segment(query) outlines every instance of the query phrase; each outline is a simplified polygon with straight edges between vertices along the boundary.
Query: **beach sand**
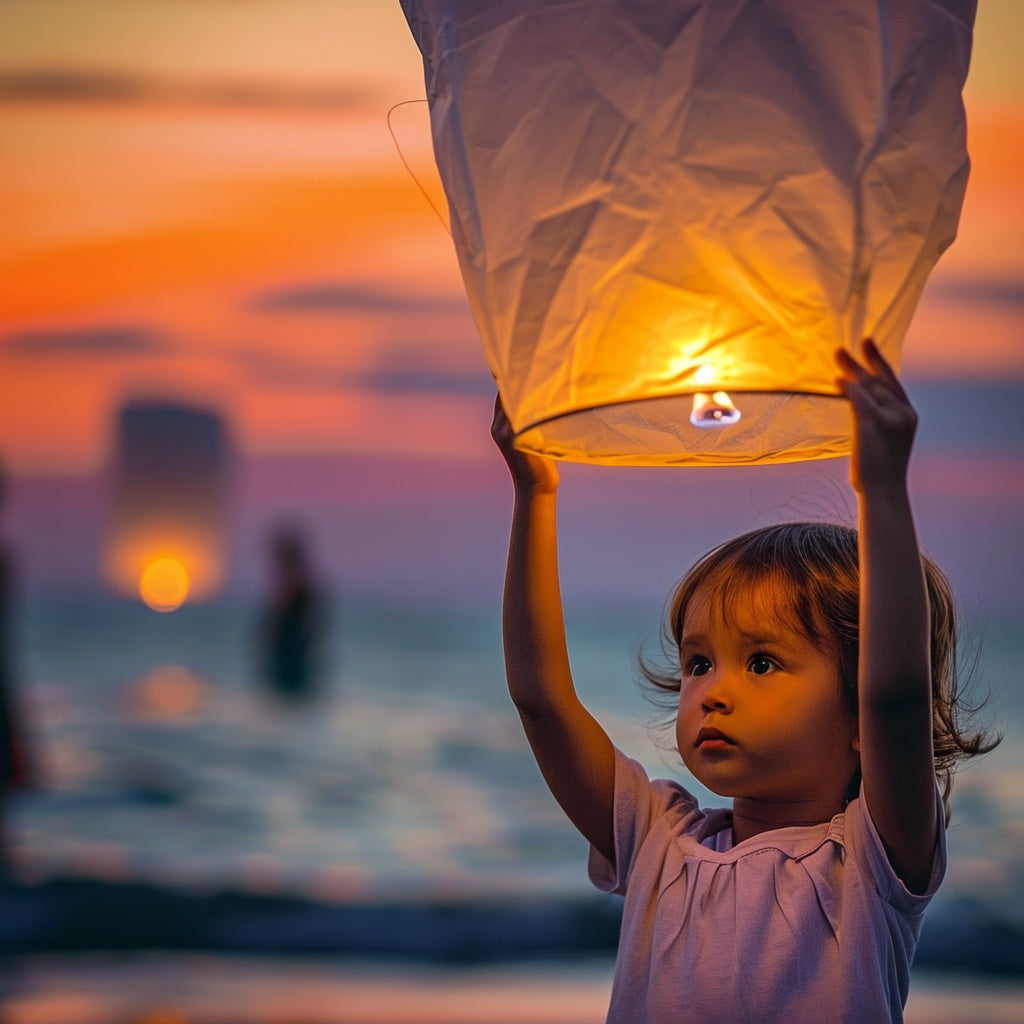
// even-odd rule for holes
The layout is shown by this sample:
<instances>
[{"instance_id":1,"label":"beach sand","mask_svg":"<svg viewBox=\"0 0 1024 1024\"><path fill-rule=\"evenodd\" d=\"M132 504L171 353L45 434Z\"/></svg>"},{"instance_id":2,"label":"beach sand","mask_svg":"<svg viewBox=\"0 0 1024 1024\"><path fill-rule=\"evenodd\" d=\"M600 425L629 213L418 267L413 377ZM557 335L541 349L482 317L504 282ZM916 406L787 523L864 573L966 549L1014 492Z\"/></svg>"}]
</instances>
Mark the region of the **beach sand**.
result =
<instances>
[{"instance_id":1,"label":"beach sand","mask_svg":"<svg viewBox=\"0 0 1024 1024\"><path fill-rule=\"evenodd\" d=\"M600 1024L605 1018L612 964L606 960L474 968L437 968L396 963L227 957L184 954L141 954L133 956L44 956L7 961L4 973L2 1024ZM1024 984L925 976L916 978L906 1016L907 1024L1021 1024L1024 1020Z\"/></svg>"}]
</instances>

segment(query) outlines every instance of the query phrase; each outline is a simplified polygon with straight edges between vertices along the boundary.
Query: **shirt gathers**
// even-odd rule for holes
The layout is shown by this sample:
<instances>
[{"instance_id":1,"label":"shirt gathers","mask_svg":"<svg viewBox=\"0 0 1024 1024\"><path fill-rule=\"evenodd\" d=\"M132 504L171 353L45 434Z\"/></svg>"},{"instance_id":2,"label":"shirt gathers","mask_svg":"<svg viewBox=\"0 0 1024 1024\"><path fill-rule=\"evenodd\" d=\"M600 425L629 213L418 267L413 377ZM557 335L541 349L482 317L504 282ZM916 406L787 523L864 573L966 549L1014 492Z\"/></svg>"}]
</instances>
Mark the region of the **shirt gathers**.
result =
<instances>
[{"instance_id":1,"label":"shirt gathers","mask_svg":"<svg viewBox=\"0 0 1024 1024\"><path fill-rule=\"evenodd\" d=\"M941 799L936 788L939 825L929 885L922 896L909 892L892 870L862 794L827 823L768 830L734 846L731 810L699 808L696 799L678 783L662 779L651 781L640 764L616 750L615 777L615 865L590 848L589 878L599 890L625 895L625 904L608 1023L669 1024L680 1022L767 1024L900 1022L909 987L909 973L925 909L943 878L946 857Z\"/></svg>"}]
</instances>

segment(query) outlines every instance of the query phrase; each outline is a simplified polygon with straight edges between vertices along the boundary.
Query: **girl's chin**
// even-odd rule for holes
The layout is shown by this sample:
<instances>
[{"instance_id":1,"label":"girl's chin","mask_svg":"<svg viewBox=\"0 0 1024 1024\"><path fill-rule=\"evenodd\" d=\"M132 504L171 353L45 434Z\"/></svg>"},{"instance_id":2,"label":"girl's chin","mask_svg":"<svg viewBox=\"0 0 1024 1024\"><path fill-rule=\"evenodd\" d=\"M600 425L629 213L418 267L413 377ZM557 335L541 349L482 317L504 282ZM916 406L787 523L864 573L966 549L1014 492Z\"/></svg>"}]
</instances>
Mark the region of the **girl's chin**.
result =
<instances>
[{"instance_id":1,"label":"girl's chin","mask_svg":"<svg viewBox=\"0 0 1024 1024\"><path fill-rule=\"evenodd\" d=\"M747 794L750 790L750 780L731 776L722 771L713 770L715 766L710 766L705 763L694 763L694 758L689 758L685 763L690 775L706 789L718 796L730 799Z\"/></svg>"}]
</instances>

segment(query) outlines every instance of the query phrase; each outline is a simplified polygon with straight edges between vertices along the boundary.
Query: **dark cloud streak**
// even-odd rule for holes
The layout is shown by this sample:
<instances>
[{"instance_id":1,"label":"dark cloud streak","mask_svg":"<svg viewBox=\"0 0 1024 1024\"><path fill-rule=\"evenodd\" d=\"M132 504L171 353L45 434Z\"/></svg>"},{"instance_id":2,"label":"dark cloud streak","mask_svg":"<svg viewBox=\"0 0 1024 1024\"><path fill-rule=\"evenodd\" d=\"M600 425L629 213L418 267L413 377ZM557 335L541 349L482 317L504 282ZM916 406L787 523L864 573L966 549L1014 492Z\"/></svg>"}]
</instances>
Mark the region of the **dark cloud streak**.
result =
<instances>
[{"instance_id":1,"label":"dark cloud streak","mask_svg":"<svg viewBox=\"0 0 1024 1024\"><path fill-rule=\"evenodd\" d=\"M381 367L365 371L342 371L291 362L262 355L249 354L238 360L251 381L262 388L321 391L334 389L383 396L410 396L452 398L476 397L494 394L494 383L486 369L466 371L423 365L406 368Z\"/></svg>"},{"instance_id":2,"label":"dark cloud streak","mask_svg":"<svg viewBox=\"0 0 1024 1024\"><path fill-rule=\"evenodd\" d=\"M917 444L918 449L959 453L973 451L990 453L1024 453L1024 403L1020 400L1023 392L1021 378L1001 380L952 380L911 378L906 382L910 396L921 418Z\"/></svg>"},{"instance_id":3,"label":"dark cloud streak","mask_svg":"<svg viewBox=\"0 0 1024 1024\"><path fill-rule=\"evenodd\" d=\"M317 312L346 314L365 313L380 315L427 314L449 313L469 315L468 305L464 297L448 295L426 295L387 291L370 287L353 286L342 283L327 282L277 290L253 298L252 305L254 309L266 312Z\"/></svg>"},{"instance_id":4,"label":"dark cloud streak","mask_svg":"<svg viewBox=\"0 0 1024 1024\"><path fill-rule=\"evenodd\" d=\"M493 379L485 371L469 372L411 369L406 371L398 370L382 370L362 375L357 379L362 388L379 394L451 397L464 397L493 396L495 389Z\"/></svg>"},{"instance_id":5,"label":"dark cloud streak","mask_svg":"<svg viewBox=\"0 0 1024 1024\"><path fill-rule=\"evenodd\" d=\"M61 330L48 330L26 331L7 335L0 343L0 352L32 356L73 355L97 355L142 356L163 355L168 351L164 338L155 332L141 328L126 326L103 327Z\"/></svg>"},{"instance_id":6,"label":"dark cloud streak","mask_svg":"<svg viewBox=\"0 0 1024 1024\"><path fill-rule=\"evenodd\" d=\"M74 103L116 105L169 105L241 111L283 110L333 112L356 109L374 99L367 91L351 85L295 86L252 79L196 80L149 77L132 73L102 72L72 68L39 68L0 73L0 103Z\"/></svg>"},{"instance_id":7,"label":"dark cloud streak","mask_svg":"<svg viewBox=\"0 0 1024 1024\"><path fill-rule=\"evenodd\" d=\"M1017 310L1024 310L1024 280L955 278L947 280L937 280L928 292L934 297L966 304Z\"/></svg>"}]
</instances>

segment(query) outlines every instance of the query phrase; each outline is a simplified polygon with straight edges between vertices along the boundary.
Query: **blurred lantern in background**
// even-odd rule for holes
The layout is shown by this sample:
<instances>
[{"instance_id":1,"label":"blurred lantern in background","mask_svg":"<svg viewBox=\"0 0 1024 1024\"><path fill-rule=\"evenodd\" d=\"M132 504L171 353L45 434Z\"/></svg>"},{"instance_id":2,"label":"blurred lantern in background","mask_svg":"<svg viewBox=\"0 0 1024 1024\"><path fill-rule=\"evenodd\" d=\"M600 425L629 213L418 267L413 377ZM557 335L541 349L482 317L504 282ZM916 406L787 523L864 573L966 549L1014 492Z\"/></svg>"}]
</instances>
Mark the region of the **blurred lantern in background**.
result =
<instances>
[{"instance_id":1,"label":"blurred lantern in background","mask_svg":"<svg viewBox=\"0 0 1024 1024\"><path fill-rule=\"evenodd\" d=\"M201 600L215 594L223 584L225 573L225 525L228 482L228 445L223 421L215 412L168 403L138 403L126 404L118 414L112 472L112 506L104 569L107 579L121 593L139 598L159 612L173 611L189 599Z\"/></svg>"},{"instance_id":2,"label":"blurred lantern in background","mask_svg":"<svg viewBox=\"0 0 1024 1024\"><path fill-rule=\"evenodd\" d=\"M487 0L401 0L424 61L435 154L448 199L451 227L469 300L519 446L562 459L621 464L743 464L829 457L849 452L849 413L836 385L835 350L871 334L894 364L929 271L955 235L968 172L962 90L969 59L976 0L644 0L570 0L500 4Z\"/></svg>"}]
</instances>

